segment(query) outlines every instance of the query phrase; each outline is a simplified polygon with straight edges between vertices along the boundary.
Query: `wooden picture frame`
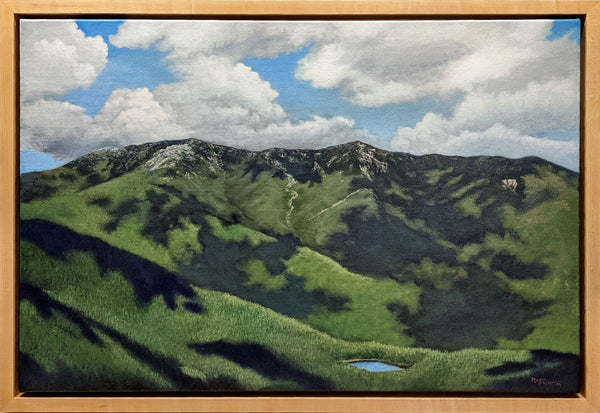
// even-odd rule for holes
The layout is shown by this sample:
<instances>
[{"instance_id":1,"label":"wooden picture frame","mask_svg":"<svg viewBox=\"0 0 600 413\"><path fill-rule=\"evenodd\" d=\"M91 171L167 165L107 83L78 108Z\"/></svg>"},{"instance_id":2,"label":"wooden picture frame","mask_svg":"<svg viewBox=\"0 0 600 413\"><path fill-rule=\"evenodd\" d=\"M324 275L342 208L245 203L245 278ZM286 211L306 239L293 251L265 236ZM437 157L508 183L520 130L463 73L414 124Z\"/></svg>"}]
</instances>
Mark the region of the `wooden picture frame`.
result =
<instances>
[{"instance_id":1,"label":"wooden picture frame","mask_svg":"<svg viewBox=\"0 0 600 413\"><path fill-rule=\"evenodd\" d=\"M0 412L35 411L56 412L63 411L250 412L356 412L360 411L393 412L600 412L600 211L600 87L600 3L596 0L500 0L491 2L486 0L311 1L173 0L124 1L102 0L0 0L0 143L0 238ZM17 384L18 266L18 100L18 20L27 17L82 18L100 16L124 18L215 18L233 16L243 18L387 19L556 18L580 18L582 22L581 131L581 237L582 383L580 393L568 395L462 394L408 394L404 393L350 394L264 395L241 396L189 394L69 395L30 395L19 392Z\"/></svg>"}]
</instances>

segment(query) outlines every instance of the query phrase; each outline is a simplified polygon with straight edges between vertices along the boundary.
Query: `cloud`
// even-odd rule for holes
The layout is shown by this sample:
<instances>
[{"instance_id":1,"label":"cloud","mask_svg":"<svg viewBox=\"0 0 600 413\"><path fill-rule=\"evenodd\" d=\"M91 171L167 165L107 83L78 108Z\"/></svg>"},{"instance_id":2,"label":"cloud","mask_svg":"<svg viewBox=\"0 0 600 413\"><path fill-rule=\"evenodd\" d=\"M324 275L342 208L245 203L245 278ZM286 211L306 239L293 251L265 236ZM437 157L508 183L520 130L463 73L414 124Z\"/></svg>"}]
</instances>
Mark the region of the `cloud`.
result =
<instances>
[{"instance_id":1,"label":"cloud","mask_svg":"<svg viewBox=\"0 0 600 413\"><path fill-rule=\"evenodd\" d=\"M182 139L188 136L188 130L176 123L175 116L169 108L164 108L147 88L141 88L136 90L118 89L113 92L101 110L93 119L93 127L85 134L100 142L103 142L103 146L111 145L116 146L122 146L169 139Z\"/></svg>"},{"instance_id":2,"label":"cloud","mask_svg":"<svg viewBox=\"0 0 600 413\"><path fill-rule=\"evenodd\" d=\"M101 36L88 37L79 29L73 20L25 20L20 21L20 149L31 149L41 152L50 153L58 159L67 160L95 149L100 142L87 136L93 124L93 119L86 114L84 109L68 102L61 102L55 99L74 89L90 86L104 68L107 62L108 47Z\"/></svg>"},{"instance_id":3,"label":"cloud","mask_svg":"<svg viewBox=\"0 0 600 413\"><path fill-rule=\"evenodd\" d=\"M327 28L325 24L301 23L280 23L258 24L252 22L188 22L128 21L121 26L117 34L110 37L111 43L118 47L146 48L153 44L161 50L169 53L167 59L172 69L182 75L183 81L157 87L153 94L155 100L172 114L177 125L188 132L190 136L217 143L256 150L274 147L296 148L301 147L312 148L359 139L372 141L374 137L367 132L354 129L354 121L341 117L326 118L315 116L310 119L299 121L293 119L275 101L279 94L252 69L241 62L247 56L272 57L293 51L324 35Z\"/></svg>"},{"instance_id":4,"label":"cloud","mask_svg":"<svg viewBox=\"0 0 600 413\"><path fill-rule=\"evenodd\" d=\"M73 89L90 86L105 66L107 62L108 47L101 36L88 37L79 29L74 21L64 20L22 20L20 24L20 40L21 102L63 95Z\"/></svg>"},{"instance_id":5,"label":"cloud","mask_svg":"<svg viewBox=\"0 0 600 413\"><path fill-rule=\"evenodd\" d=\"M56 159L66 161L106 146L122 146L156 141L184 139L194 137L217 143L253 150L258 150L272 147L293 148L312 148L328 146L359 139L374 140L368 132L355 129L353 121L343 117L325 118L316 116L304 121L291 121L282 110L261 121L257 114L255 123L244 121L253 116L247 108L227 106L219 108L210 106L209 102L194 102L190 110L178 113L167 103L162 105L153 93L146 88L136 90L118 89L113 92L100 112L93 118L87 115L84 109L71 103L52 100L38 100L32 104L22 105L21 114L21 150L30 149L40 152L51 153ZM176 101L176 94L163 90L167 95ZM178 104L176 110L184 108Z\"/></svg>"},{"instance_id":6,"label":"cloud","mask_svg":"<svg viewBox=\"0 0 600 413\"><path fill-rule=\"evenodd\" d=\"M486 92L511 91L521 89L534 79L540 82L578 76L579 47L566 38L550 41L546 40L552 25L550 20L506 21L474 21L376 22L345 22L332 25L328 33L316 41L310 53L300 61L296 73L299 79L311 82L314 87L339 89L347 100L358 105L373 107L414 101L427 96L446 97L458 91L467 92L477 90Z\"/></svg>"},{"instance_id":7,"label":"cloud","mask_svg":"<svg viewBox=\"0 0 600 413\"><path fill-rule=\"evenodd\" d=\"M249 56L258 57L274 57L281 53L288 53L296 50L323 36L328 30L328 25L322 23L284 22L204 21L185 21L129 20L119 27L118 33L109 37L109 41L116 47L146 48L154 44L160 50L171 53L168 58L180 71L187 72L186 65L194 61L198 55L214 55L227 57L235 61L240 61Z\"/></svg>"},{"instance_id":8,"label":"cloud","mask_svg":"<svg viewBox=\"0 0 600 413\"><path fill-rule=\"evenodd\" d=\"M67 160L90 151L100 142L85 140L86 133L92 125L92 119L86 114L84 109L71 103L40 99L32 103L21 103L21 114L20 143L21 150L30 149L40 152L51 153L58 159Z\"/></svg>"},{"instance_id":9,"label":"cloud","mask_svg":"<svg viewBox=\"0 0 600 413\"><path fill-rule=\"evenodd\" d=\"M480 155L503 156L510 158L518 158L528 156L537 156L566 167L572 170L579 170L579 146L577 141L563 141L532 137L498 123L480 131L455 128L451 119L447 119L438 114L428 113L413 128L405 127L398 128L391 144L393 149L418 155L435 153L445 155L475 156Z\"/></svg>"},{"instance_id":10,"label":"cloud","mask_svg":"<svg viewBox=\"0 0 600 413\"><path fill-rule=\"evenodd\" d=\"M263 149L271 147L316 147L358 139L373 140L368 132L354 129L354 121L341 117L325 118L317 116L301 121L294 120L275 101L279 94L254 71L240 61L248 56L266 57L293 51L322 35L326 28L322 25L295 23L254 24L249 22L175 22L137 20L125 22L109 40L117 47L146 48L152 45L167 53L167 60L172 70L179 73L181 81L158 86L153 92L145 88L134 90L122 89L114 90L95 118L88 117L82 108L52 99L74 88L89 86L105 65L106 46L100 37L93 38L85 37L72 21L53 25L36 22L22 28L28 39L23 42L24 84L28 101L22 104L21 147L50 153L63 161L104 146L120 146L160 140L192 137L248 149ZM53 42L56 46L39 55L40 49ZM39 67L57 67L47 74L43 74ZM66 53L70 58L60 61L60 53ZM36 118L37 111L45 112Z\"/></svg>"},{"instance_id":11,"label":"cloud","mask_svg":"<svg viewBox=\"0 0 600 413\"><path fill-rule=\"evenodd\" d=\"M194 62L186 67L187 72L184 81L177 83L162 85L157 88L154 93L157 99L173 109L177 116L180 123L194 129L210 123L217 125L227 122L231 124L244 124L252 128L259 128L266 124L284 119L288 116L283 109L273 102L279 94L272 89L269 83L262 80L257 73L252 71L248 66L225 57L211 56L198 56Z\"/></svg>"},{"instance_id":12,"label":"cloud","mask_svg":"<svg viewBox=\"0 0 600 413\"><path fill-rule=\"evenodd\" d=\"M418 154L433 153L468 156L477 155L495 155L513 158L528 156L537 156L574 170L579 169L579 140L553 140L545 137L567 132L567 135L577 136L579 121L579 78L575 75L566 78L552 79L545 82L531 81L521 89L493 91L476 90L466 93L463 100L455 106L453 114L448 119L438 114L428 113L412 127L398 128L391 142L392 149Z\"/></svg>"},{"instance_id":13,"label":"cloud","mask_svg":"<svg viewBox=\"0 0 600 413\"><path fill-rule=\"evenodd\" d=\"M462 129L483 130L497 123L501 123L527 134L537 134L544 131L561 129L568 130L577 130L579 123L579 76L572 76L568 78L554 79L544 82L532 81L520 89L513 91L484 92L480 91L468 93L463 100L456 106L452 123L453 129Z\"/></svg>"},{"instance_id":14,"label":"cloud","mask_svg":"<svg viewBox=\"0 0 600 413\"><path fill-rule=\"evenodd\" d=\"M357 140L375 143L375 137L365 130L356 129L353 120L340 116L329 118L324 118L316 115L307 120L294 122L288 119L282 122L272 123L262 129L255 131L245 128L236 129L233 135L235 138L230 141L222 141L222 143L253 150L275 147L293 149L308 149L321 148Z\"/></svg>"},{"instance_id":15,"label":"cloud","mask_svg":"<svg viewBox=\"0 0 600 413\"><path fill-rule=\"evenodd\" d=\"M174 122L173 115L159 105L148 88L134 90L118 89L113 92L100 112L93 118L87 115L83 108L70 103L53 100L38 100L31 104L21 105L21 150L29 149L53 154L56 159L67 160L106 146L122 146L169 139L181 139L187 136L186 131Z\"/></svg>"}]
</instances>

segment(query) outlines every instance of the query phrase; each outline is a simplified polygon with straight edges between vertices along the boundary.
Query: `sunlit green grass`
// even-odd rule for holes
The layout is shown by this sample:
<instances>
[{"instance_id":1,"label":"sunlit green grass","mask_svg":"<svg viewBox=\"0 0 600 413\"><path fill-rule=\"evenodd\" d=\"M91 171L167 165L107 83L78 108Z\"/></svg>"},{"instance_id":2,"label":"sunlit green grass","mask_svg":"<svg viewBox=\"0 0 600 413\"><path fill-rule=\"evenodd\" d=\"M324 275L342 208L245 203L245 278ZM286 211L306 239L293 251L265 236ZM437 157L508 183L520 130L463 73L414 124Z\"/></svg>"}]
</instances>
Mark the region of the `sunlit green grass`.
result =
<instances>
[{"instance_id":1,"label":"sunlit green grass","mask_svg":"<svg viewBox=\"0 0 600 413\"><path fill-rule=\"evenodd\" d=\"M462 187L451 194L450 197L456 199L461 198L468 192L475 188L490 184L490 179L488 178L483 178L478 180L477 180L470 183ZM450 184L450 181L447 183Z\"/></svg>"},{"instance_id":2,"label":"sunlit green grass","mask_svg":"<svg viewBox=\"0 0 600 413\"><path fill-rule=\"evenodd\" d=\"M176 230L171 236L174 240L173 248L156 243L151 238L140 236L143 225L141 218L149 207L149 202L141 202L140 207L140 213L133 217L124 218L114 232L108 233L101 228L112 219L106 209L91 203L95 199L106 196L113 206L126 199L134 199L145 200L147 190L151 188L144 174L140 172L134 172L81 191L76 185L65 189L59 195L30 203L21 203L20 214L21 219L39 218L66 226L82 234L94 236L107 242L112 245L148 259L171 270L175 270L180 253L181 242L194 237L198 229L188 225L184 230Z\"/></svg>"},{"instance_id":3,"label":"sunlit green grass","mask_svg":"<svg viewBox=\"0 0 600 413\"><path fill-rule=\"evenodd\" d=\"M198 354L187 346L191 343L208 343L222 340L233 343L257 343L291 366L330 381L336 390L404 390L409 391L482 390L493 381L493 377L485 375L485 370L509 361L524 361L529 357L526 351L492 351L469 349L452 353L371 343L350 342L333 338L298 321L224 293L195 289L196 297L191 300L204 308L200 315L186 310L181 305L186 299L180 296L176 310L169 309L159 295L146 305L139 305L130 286L117 271L100 274L92 257L87 253L73 252L63 261L51 258L25 240L22 244L22 261L30 263L22 268L22 281L40 288L51 297L96 324L123 334L132 342L145 347L154 355L176 361L179 372L208 381L224 375L233 378L247 390L274 388L299 389L298 385L288 380L275 380L264 377L256 371L219 356ZM103 345L92 344L82 337L77 327L55 310L50 317L43 318L28 301L21 301L20 350L29 354L49 373L60 367L68 368L74 376L108 375L116 388L127 383L142 383L149 389L174 389L168 379L93 326ZM363 371L342 362L351 359L376 359L410 367L404 371L382 374Z\"/></svg>"},{"instance_id":4,"label":"sunlit green grass","mask_svg":"<svg viewBox=\"0 0 600 413\"><path fill-rule=\"evenodd\" d=\"M213 216L206 216L205 220L207 221L214 235L224 240L238 242L247 241L251 246L256 246L264 242L276 242L275 238L269 236L260 232L252 230L242 225L236 224L225 227L219 219Z\"/></svg>"},{"instance_id":5,"label":"sunlit green grass","mask_svg":"<svg viewBox=\"0 0 600 413\"><path fill-rule=\"evenodd\" d=\"M483 247L492 251L510 253L525 263L535 262L546 266L548 273L543 279L511 279L499 272L498 276L506 282L510 289L532 302L547 301L552 302L542 317L532 322L535 330L520 343L526 348L542 348L549 346L558 351L579 354L579 273L578 254L579 242L578 219L578 191L567 184L566 180L552 173L551 168L539 168L537 174L524 176L526 202L539 196L540 192L550 190L558 197L553 200L544 202L524 212L519 212L507 205L503 211L503 218L507 227L517 234L518 239L508 233L502 237L495 234L487 234ZM504 342L507 347L513 346L517 343Z\"/></svg>"},{"instance_id":6,"label":"sunlit green grass","mask_svg":"<svg viewBox=\"0 0 600 413\"><path fill-rule=\"evenodd\" d=\"M453 168L451 167L444 170L442 170L434 169L426 172L425 175L427 179L429 185L436 185L439 181L440 178L444 175L452 172Z\"/></svg>"},{"instance_id":7,"label":"sunlit green grass","mask_svg":"<svg viewBox=\"0 0 600 413\"><path fill-rule=\"evenodd\" d=\"M297 254L287 262L288 271L293 274L305 278L307 290L323 289L338 295L349 297L348 309L342 311L330 312L323 308L309 316L308 322L312 325L335 336L355 341L359 340L366 341L370 340L404 346L413 345L413 340L402 333L406 327L399 324L392 313L388 310L387 305L393 303L400 303L406 305L414 313L417 309L418 304L419 288L413 283L398 283L390 279L378 280L349 272L334 261L307 248L300 248Z\"/></svg>"},{"instance_id":8,"label":"sunlit green grass","mask_svg":"<svg viewBox=\"0 0 600 413\"><path fill-rule=\"evenodd\" d=\"M286 283L285 274L280 274L274 275L269 273L263 262L259 260L251 260L245 265L244 270L249 275L248 285L262 285L268 290L280 290Z\"/></svg>"},{"instance_id":9,"label":"sunlit green grass","mask_svg":"<svg viewBox=\"0 0 600 413\"><path fill-rule=\"evenodd\" d=\"M295 183L294 188L299 194L293 203L295 207L291 220L294 231L302 243L309 246L324 245L332 234L339 232L347 232L347 227L341 218L345 212L357 207L364 207L363 216L377 216L378 210L373 192L365 188L354 190L350 187L354 176L336 172L329 175L323 175L321 183Z\"/></svg>"}]
</instances>

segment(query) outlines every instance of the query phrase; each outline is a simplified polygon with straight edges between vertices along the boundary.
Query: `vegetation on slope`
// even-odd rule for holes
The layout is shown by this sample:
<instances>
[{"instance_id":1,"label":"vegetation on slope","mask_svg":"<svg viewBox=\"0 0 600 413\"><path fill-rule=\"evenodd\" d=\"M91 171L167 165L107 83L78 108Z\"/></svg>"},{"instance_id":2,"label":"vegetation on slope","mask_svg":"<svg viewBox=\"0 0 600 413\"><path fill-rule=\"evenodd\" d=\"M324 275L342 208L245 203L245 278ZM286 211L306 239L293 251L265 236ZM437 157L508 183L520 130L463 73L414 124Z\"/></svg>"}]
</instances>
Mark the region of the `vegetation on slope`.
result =
<instances>
[{"instance_id":1,"label":"vegetation on slope","mask_svg":"<svg viewBox=\"0 0 600 413\"><path fill-rule=\"evenodd\" d=\"M149 272L135 280L104 265L100 251L63 250L62 255L37 242L23 241L21 253L22 268L20 349L22 367L20 378L21 389L30 391L151 390L349 390L464 391L491 388L511 379L526 376L562 360L558 354L538 366L531 364L532 354L526 351L468 349L453 353L340 340L317 331L300 322L225 293L187 287L176 279L154 285L156 278L166 276ZM350 359L377 359L408 367L403 371L381 374L360 370L342 362ZM498 374L493 369L522 363L523 368ZM143 299L137 291L153 291Z\"/></svg>"},{"instance_id":2,"label":"vegetation on slope","mask_svg":"<svg viewBox=\"0 0 600 413\"><path fill-rule=\"evenodd\" d=\"M578 354L578 196L576 175L539 159L469 158L391 154L356 142L319 151L243 151L192 140L181 142L162 142L91 154L55 170L21 176L22 255L21 280L29 296L22 298L22 362L54 383L65 382L75 371L91 389L100 372L114 371L122 388L172 389L416 389L420 390L529 388L523 380L537 370L553 378L557 368L548 370L548 362L556 363L576 384L576 361L553 351ZM375 358L416 367L394 375L376 376L339 362L355 358ZM82 358L97 357L99 365L88 367L39 344L50 328L55 345L61 341ZM288 372L277 377L241 356L245 352ZM168 350L180 328L183 341ZM463 365L473 378L451 366L453 362ZM299 343L311 347L311 355L303 355ZM30 388L44 385L31 377ZM117 368L115 358L130 358ZM212 311L232 317L211 318ZM510 359L514 368L498 368ZM514 179L516 186L506 186L506 178ZM456 351L447 353L422 348Z\"/></svg>"}]
</instances>

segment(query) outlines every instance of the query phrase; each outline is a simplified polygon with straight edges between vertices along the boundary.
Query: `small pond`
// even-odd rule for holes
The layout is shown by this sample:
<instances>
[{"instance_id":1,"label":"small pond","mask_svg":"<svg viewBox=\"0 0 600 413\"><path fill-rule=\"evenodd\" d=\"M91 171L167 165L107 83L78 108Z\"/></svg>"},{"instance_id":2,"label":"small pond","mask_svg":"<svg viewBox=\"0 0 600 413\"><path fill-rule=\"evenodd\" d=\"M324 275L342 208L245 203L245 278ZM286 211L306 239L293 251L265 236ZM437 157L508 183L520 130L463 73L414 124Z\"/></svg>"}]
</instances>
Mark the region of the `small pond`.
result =
<instances>
[{"instance_id":1,"label":"small pond","mask_svg":"<svg viewBox=\"0 0 600 413\"><path fill-rule=\"evenodd\" d=\"M358 360L356 361L347 362L352 366L372 372L384 372L397 371L404 370L404 368L394 365L379 361L373 360Z\"/></svg>"}]
</instances>

